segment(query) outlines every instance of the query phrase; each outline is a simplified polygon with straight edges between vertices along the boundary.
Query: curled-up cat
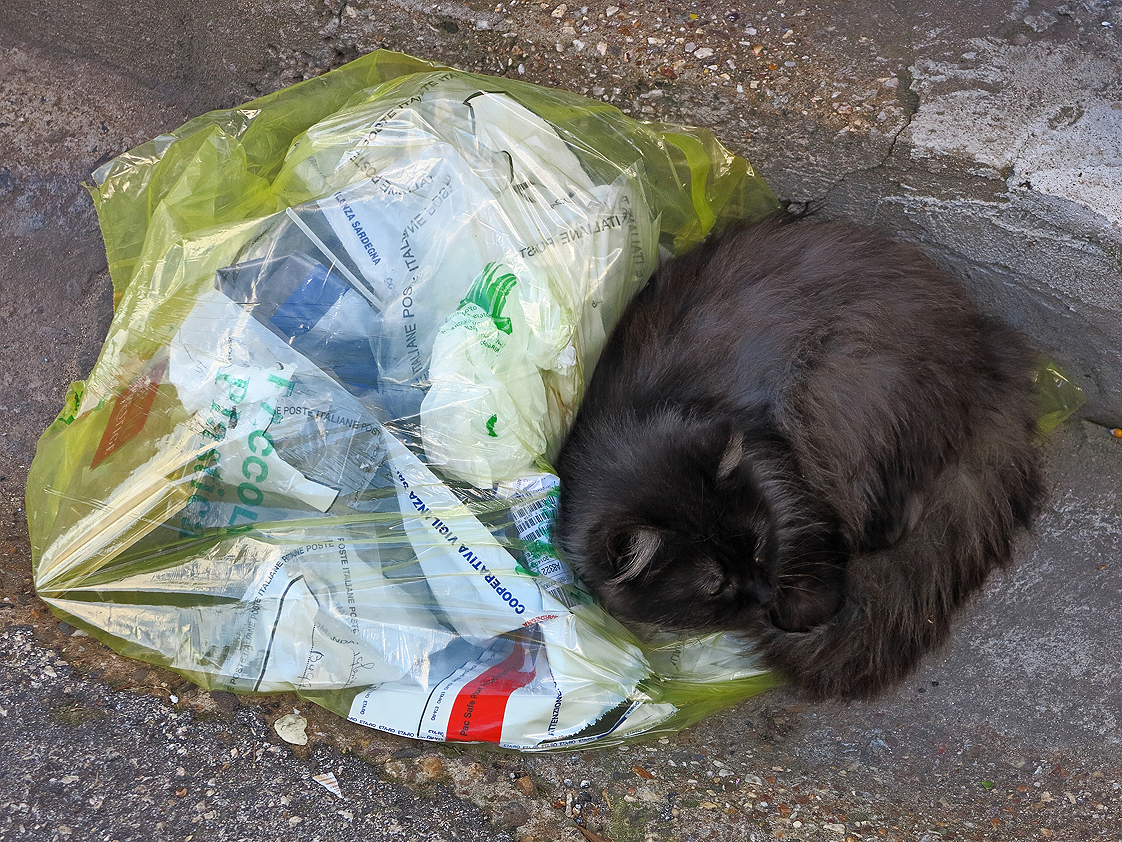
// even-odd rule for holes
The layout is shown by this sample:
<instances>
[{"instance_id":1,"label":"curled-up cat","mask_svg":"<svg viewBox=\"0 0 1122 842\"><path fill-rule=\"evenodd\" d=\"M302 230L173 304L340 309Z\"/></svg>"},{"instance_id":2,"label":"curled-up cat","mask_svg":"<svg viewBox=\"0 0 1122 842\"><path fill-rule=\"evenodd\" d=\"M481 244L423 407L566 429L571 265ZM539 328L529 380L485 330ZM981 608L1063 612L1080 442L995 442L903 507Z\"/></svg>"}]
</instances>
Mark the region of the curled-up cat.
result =
<instances>
[{"instance_id":1,"label":"curled-up cat","mask_svg":"<svg viewBox=\"0 0 1122 842\"><path fill-rule=\"evenodd\" d=\"M555 464L562 482L557 534L560 547L604 606L623 621L671 628L732 631L754 641L764 663L810 697L862 698L877 695L909 675L924 654L947 638L954 615L994 570L1010 563L1015 535L1029 526L1043 499L1033 380L1034 353L1020 333L980 314L960 287L917 248L857 226L813 220L769 221L728 233L662 266L625 312L604 350Z\"/></svg>"}]
</instances>

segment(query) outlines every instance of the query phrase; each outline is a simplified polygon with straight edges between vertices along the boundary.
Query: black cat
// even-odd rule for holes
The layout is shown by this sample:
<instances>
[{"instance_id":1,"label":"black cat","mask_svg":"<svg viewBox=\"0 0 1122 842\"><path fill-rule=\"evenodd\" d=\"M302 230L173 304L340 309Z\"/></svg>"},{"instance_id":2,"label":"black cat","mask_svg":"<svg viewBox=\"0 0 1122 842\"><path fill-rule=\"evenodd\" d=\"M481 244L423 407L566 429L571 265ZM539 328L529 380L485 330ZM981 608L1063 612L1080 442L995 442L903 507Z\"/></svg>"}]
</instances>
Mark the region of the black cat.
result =
<instances>
[{"instance_id":1,"label":"black cat","mask_svg":"<svg viewBox=\"0 0 1122 842\"><path fill-rule=\"evenodd\" d=\"M959 286L918 249L856 226L811 220L771 221L730 233L664 265L632 302L606 345L556 463L562 483L557 531L560 547L607 610L626 621L683 629L734 631L754 640L764 663L811 697L869 697L904 679L926 652L947 638L953 615L994 569L1009 564L1015 532L1028 526L1044 498L1035 426L1034 353L1019 333L978 313Z\"/></svg>"}]
</instances>

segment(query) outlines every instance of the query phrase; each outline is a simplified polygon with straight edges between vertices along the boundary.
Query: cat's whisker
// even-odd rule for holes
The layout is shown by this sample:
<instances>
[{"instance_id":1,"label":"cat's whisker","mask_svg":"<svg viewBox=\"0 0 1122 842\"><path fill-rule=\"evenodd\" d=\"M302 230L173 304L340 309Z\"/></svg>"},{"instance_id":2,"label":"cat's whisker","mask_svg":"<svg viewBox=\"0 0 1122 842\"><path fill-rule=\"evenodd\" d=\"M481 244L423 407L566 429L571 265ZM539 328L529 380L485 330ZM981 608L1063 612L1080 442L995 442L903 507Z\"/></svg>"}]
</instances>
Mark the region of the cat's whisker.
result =
<instances>
[{"instance_id":1,"label":"cat's whisker","mask_svg":"<svg viewBox=\"0 0 1122 842\"><path fill-rule=\"evenodd\" d=\"M778 589L783 592L794 592L807 593L820 594L822 590L818 589L805 587L786 586Z\"/></svg>"},{"instance_id":2,"label":"cat's whisker","mask_svg":"<svg viewBox=\"0 0 1122 842\"><path fill-rule=\"evenodd\" d=\"M833 583L825 578L806 576L804 577L799 577L799 581L806 581L808 580L816 582L822 585L829 585ZM790 579L786 580L781 579L777 581L777 587L780 589L797 587L796 586L788 583L794 581Z\"/></svg>"}]
</instances>

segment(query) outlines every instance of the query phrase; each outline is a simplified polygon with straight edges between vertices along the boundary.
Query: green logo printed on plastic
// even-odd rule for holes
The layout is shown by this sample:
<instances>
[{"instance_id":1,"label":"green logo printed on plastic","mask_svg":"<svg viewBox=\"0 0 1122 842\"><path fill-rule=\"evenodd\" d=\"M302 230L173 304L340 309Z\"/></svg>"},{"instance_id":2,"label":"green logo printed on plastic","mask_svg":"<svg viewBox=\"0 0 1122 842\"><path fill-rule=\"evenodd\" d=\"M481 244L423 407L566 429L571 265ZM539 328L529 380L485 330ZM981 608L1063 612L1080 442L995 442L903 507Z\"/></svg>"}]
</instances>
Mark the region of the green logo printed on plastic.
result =
<instances>
[{"instance_id":1,"label":"green logo printed on plastic","mask_svg":"<svg viewBox=\"0 0 1122 842\"><path fill-rule=\"evenodd\" d=\"M492 319L497 329L509 335L513 332L510 318L502 316L507 297L517 282L517 277L507 269L500 263L493 262L486 265L483 271L475 281L460 305L474 304L487 313Z\"/></svg>"}]
</instances>

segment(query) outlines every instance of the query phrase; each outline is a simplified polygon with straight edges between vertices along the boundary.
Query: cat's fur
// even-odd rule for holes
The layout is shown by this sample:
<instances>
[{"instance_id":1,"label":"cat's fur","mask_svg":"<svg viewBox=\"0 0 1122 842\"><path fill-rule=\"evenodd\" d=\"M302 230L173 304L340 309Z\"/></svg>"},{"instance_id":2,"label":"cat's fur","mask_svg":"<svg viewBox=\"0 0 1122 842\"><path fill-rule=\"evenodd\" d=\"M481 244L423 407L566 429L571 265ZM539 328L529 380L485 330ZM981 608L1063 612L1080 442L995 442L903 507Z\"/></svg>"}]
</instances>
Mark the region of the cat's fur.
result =
<instances>
[{"instance_id":1,"label":"cat's fur","mask_svg":"<svg viewBox=\"0 0 1122 842\"><path fill-rule=\"evenodd\" d=\"M946 639L955 613L993 570L1009 564L1015 532L1029 525L1044 496L1035 431L1034 355L1021 334L978 313L959 286L917 248L852 225L805 220L786 224L773 220L728 234L664 265L630 305L605 348L556 464L562 482L557 535L563 551L606 608L625 621L682 629L731 630L756 641L764 662L812 697L869 697L906 678L923 654Z\"/></svg>"}]
</instances>

